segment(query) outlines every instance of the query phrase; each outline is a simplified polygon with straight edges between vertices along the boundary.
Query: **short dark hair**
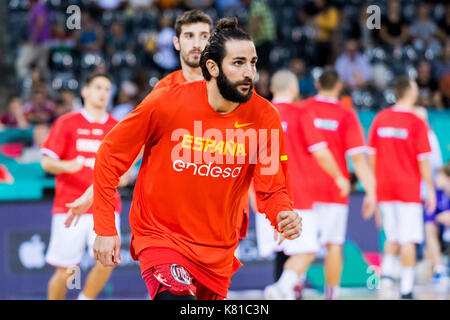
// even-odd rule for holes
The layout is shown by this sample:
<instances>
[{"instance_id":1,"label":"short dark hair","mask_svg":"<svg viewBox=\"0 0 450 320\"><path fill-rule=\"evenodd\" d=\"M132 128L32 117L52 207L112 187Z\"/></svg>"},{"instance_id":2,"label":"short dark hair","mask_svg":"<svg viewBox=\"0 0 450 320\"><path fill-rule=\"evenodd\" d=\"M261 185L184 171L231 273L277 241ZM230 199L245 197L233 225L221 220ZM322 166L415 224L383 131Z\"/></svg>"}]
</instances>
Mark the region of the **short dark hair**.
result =
<instances>
[{"instance_id":1,"label":"short dark hair","mask_svg":"<svg viewBox=\"0 0 450 320\"><path fill-rule=\"evenodd\" d=\"M175 22L175 28L176 36L178 39L181 34L181 30L183 25L185 25L197 23L205 23L209 25L210 27L210 33L213 25L212 18L205 13L199 10L194 9L194 10L185 11L184 13L177 17L176 21Z\"/></svg>"},{"instance_id":2,"label":"short dark hair","mask_svg":"<svg viewBox=\"0 0 450 320\"><path fill-rule=\"evenodd\" d=\"M216 62L220 68L224 57L226 56L226 50L225 45L227 40L245 40L252 41L251 36L244 30L238 27L238 19L234 17L230 18L223 18L219 20L214 31L210 37L206 46L201 55L200 64L203 76L207 81L211 80L211 76L206 66L206 62L210 59Z\"/></svg>"},{"instance_id":3,"label":"short dark hair","mask_svg":"<svg viewBox=\"0 0 450 320\"><path fill-rule=\"evenodd\" d=\"M323 69L323 71L318 80L320 87L320 89L326 90L330 90L334 88L339 81L339 75L333 67L329 66L328 66Z\"/></svg>"},{"instance_id":4,"label":"short dark hair","mask_svg":"<svg viewBox=\"0 0 450 320\"><path fill-rule=\"evenodd\" d=\"M397 100L403 98L405 94L411 87L411 79L407 76L399 76L399 77L395 79L394 86L393 91L394 89L394 95Z\"/></svg>"},{"instance_id":5,"label":"short dark hair","mask_svg":"<svg viewBox=\"0 0 450 320\"><path fill-rule=\"evenodd\" d=\"M108 79L112 84L112 77L108 73L100 72L94 72L87 75L84 81L84 86L89 86L91 82L95 79L99 77L102 77Z\"/></svg>"}]
</instances>

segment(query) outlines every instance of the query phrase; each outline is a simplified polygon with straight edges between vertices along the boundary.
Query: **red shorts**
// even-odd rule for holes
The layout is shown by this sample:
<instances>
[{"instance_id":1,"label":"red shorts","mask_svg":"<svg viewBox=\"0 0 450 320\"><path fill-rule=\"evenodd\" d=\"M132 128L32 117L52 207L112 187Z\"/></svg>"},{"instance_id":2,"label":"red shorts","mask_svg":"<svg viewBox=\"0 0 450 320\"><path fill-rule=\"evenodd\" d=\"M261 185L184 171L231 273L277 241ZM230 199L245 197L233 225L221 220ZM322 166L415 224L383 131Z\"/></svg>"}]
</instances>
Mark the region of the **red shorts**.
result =
<instances>
[{"instance_id":1,"label":"red shorts","mask_svg":"<svg viewBox=\"0 0 450 320\"><path fill-rule=\"evenodd\" d=\"M207 288L197 280L188 272L186 268L178 264L160 264L152 267L143 272L142 276L145 282L152 300L156 297L156 295L166 290L175 295L193 295L199 300L225 300L225 297L219 295Z\"/></svg>"}]
</instances>

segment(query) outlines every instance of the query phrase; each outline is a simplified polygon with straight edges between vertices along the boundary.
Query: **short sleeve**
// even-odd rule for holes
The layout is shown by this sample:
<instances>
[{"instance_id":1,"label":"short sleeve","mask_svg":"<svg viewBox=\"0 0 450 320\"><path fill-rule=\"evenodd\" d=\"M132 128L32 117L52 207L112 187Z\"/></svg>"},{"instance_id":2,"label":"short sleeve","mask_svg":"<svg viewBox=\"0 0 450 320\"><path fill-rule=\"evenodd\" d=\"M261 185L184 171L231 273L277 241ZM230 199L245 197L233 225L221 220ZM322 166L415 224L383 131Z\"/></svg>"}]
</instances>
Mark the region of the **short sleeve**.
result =
<instances>
[{"instance_id":1,"label":"short sleeve","mask_svg":"<svg viewBox=\"0 0 450 320\"><path fill-rule=\"evenodd\" d=\"M48 156L54 159L63 159L65 154L68 143L68 135L70 131L67 124L67 121L64 121L65 118L60 118L55 121L50 130L48 136L46 140L43 144L41 148L41 152L43 155Z\"/></svg>"},{"instance_id":2,"label":"short sleeve","mask_svg":"<svg viewBox=\"0 0 450 320\"><path fill-rule=\"evenodd\" d=\"M299 126L298 130L301 130L302 135L306 143L307 148L309 152L313 152L322 148L327 147L327 143L323 135L314 125L314 117L310 113L305 111L306 112L299 113L298 118L297 117Z\"/></svg>"},{"instance_id":3,"label":"short sleeve","mask_svg":"<svg viewBox=\"0 0 450 320\"><path fill-rule=\"evenodd\" d=\"M346 131L344 133L345 149L347 155L351 155L361 153L366 151L366 149L362 127L360 123L356 113L352 109L352 112L348 114L345 120L343 129Z\"/></svg>"}]
</instances>

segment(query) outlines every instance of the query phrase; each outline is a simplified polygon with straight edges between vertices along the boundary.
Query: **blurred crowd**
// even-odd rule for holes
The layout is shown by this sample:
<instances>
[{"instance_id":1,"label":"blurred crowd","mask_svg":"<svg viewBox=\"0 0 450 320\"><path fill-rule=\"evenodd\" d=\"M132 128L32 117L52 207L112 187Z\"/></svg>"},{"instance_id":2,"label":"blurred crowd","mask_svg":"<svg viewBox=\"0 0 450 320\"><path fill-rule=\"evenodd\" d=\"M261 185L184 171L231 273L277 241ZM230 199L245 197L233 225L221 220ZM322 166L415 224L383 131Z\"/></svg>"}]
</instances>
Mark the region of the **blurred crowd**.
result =
<instances>
[{"instance_id":1,"label":"blurred crowd","mask_svg":"<svg viewBox=\"0 0 450 320\"><path fill-rule=\"evenodd\" d=\"M115 85L108 109L119 121L138 104L162 77L179 68L178 54L173 47L174 19L183 11L194 8L203 10L215 20L225 16L237 16L243 28L247 29L253 37L259 57L255 89L261 95L271 100L270 79L273 73L282 68L289 68L298 78L302 100L317 93L314 83L324 66L333 64L345 84L343 94L355 109L377 110L394 103L394 96L390 87L392 80L402 73L416 79L420 89L419 105L429 109L450 109L450 3L443 1L388 0L371 2L335 0L160 0L70 0L11 0L8 5L7 22L10 31L6 35L6 49L0 56L0 64L9 62L13 74L7 80L9 89L6 101L0 102L0 126L24 128L38 124L41 131L49 126L59 116L67 112L80 109L83 104L78 94L84 76L93 71L106 71L113 75ZM80 11L69 9L74 4Z\"/></svg>"}]
</instances>

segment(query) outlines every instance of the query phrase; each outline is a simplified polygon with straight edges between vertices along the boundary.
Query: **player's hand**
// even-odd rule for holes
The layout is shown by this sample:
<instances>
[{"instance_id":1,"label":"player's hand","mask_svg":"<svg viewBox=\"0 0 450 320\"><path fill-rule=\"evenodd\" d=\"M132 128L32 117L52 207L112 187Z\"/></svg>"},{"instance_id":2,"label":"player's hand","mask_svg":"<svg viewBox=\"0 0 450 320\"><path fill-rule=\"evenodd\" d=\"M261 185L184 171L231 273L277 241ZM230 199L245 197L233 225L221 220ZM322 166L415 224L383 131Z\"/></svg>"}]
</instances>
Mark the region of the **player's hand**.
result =
<instances>
[{"instance_id":1,"label":"player's hand","mask_svg":"<svg viewBox=\"0 0 450 320\"><path fill-rule=\"evenodd\" d=\"M427 196L425 200L425 210L427 215L432 215L436 209L437 202L436 199L436 195L434 191L434 189L432 192L428 191L427 194Z\"/></svg>"},{"instance_id":2,"label":"player's hand","mask_svg":"<svg viewBox=\"0 0 450 320\"><path fill-rule=\"evenodd\" d=\"M362 210L362 218L366 220L371 218L376 212L378 210L376 200L375 194L372 194L366 193L365 197L364 197L361 210Z\"/></svg>"},{"instance_id":3,"label":"player's hand","mask_svg":"<svg viewBox=\"0 0 450 320\"><path fill-rule=\"evenodd\" d=\"M274 232L274 239L277 243L277 245L280 245L285 239L286 238L275 229Z\"/></svg>"},{"instance_id":4,"label":"player's hand","mask_svg":"<svg viewBox=\"0 0 450 320\"><path fill-rule=\"evenodd\" d=\"M65 165L65 170L63 170L67 173L73 173L77 172L83 168L83 164L80 160L75 159L71 160L65 161L64 167Z\"/></svg>"},{"instance_id":5,"label":"player's hand","mask_svg":"<svg viewBox=\"0 0 450 320\"><path fill-rule=\"evenodd\" d=\"M103 266L108 267L112 267L117 265L121 263L120 254L120 246L121 248L120 239L118 236L97 236L94 243L94 259L100 262Z\"/></svg>"},{"instance_id":6,"label":"player's hand","mask_svg":"<svg viewBox=\"0 0 450 320\"><path fill-rule=\"evenodd\" d=\"M280 211L277 217L278 227L281 234L281 238L279 244L285 239L292 240L297 238L301 235L302 227L302 220L298 213L294 211Z\"/></svg>"},{"instance_id":7,"label":"player's hand","mask_svg":"<svg viewBox=\"0 0 450 320\"><path fill-rule=\"evenodd\" d=\"M351 190L351 185L350 180L344 177L344 176L340 176L335 179L335 182L340 191L340 195L341 197L345 197L348 196Z\"/></svg>"},{"instance_id":8,"label":"player's hand","mask_svg":"<svg viewBox=\"0 0 450 320\"><path fill-rule=\"evenodd\" d=\"M76 226L82 214L86 213L86 212L92 204L93 200L93 189L92 185L83 193L84 194L71 203L67 203L66 206L70 208L67 214L66 219L64 223L66 228L70 227L75 218L74 226Z\"/></svg>"}]
</instances>

